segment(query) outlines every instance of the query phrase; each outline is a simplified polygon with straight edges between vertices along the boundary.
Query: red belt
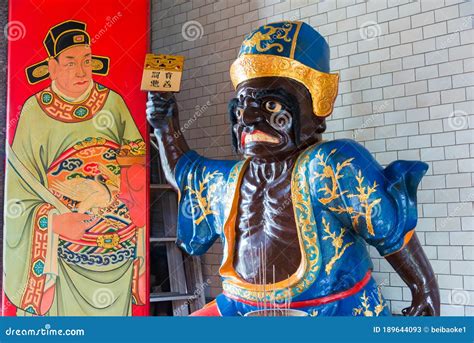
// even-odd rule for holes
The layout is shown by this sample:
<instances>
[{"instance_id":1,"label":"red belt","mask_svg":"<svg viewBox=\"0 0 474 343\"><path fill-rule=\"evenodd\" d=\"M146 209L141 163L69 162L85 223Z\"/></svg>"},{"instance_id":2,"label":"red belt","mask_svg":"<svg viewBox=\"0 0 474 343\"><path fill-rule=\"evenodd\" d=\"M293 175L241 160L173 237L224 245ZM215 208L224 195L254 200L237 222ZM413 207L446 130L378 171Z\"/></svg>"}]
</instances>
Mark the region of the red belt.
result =
<instances>
[{"instance_id":1,"label":"red belt","mask_svg":"<svg viewBox=\"0 0 474 343\"><path fill-rule=\"evenodd\" d=\"M307 300L301 301L291 302L290 307L295 308L314 307L340 300L346 298L355 294L359 292L369 281L371 277L371 270L369 269L361 281L357 282L353 287L347 290L337 293L318 298ZM242 303L256 307L262 307L264 303L260 302L259 303L252 301L247 300L228 294L226 292L222 293L229 298L233 299ZM269 307L283 308L287 305L283 304L275 304L266 302Z\"/></svg>"}]
</instances>

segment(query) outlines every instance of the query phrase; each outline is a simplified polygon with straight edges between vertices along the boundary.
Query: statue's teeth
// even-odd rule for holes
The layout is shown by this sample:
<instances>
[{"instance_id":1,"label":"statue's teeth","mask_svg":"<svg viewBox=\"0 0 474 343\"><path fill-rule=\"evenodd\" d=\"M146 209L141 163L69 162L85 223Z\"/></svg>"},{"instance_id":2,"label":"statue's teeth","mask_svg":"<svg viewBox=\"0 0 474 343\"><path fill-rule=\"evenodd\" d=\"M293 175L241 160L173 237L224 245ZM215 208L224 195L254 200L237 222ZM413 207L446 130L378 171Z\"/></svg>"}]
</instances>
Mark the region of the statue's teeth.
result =
<instances>
[{"instance_id":1,"label":"statue's teeth","mask_svg":"<svg viewBox=\"0 0 474 343\"><path fill-rule=\"evenodd\" d=\"M278 143L279 142L277 138L271 136L263 133L257 132L258 133L248 134L245 137L245 143L247 143L257 141L274 143Z\"/></svg>"}]
</instances>

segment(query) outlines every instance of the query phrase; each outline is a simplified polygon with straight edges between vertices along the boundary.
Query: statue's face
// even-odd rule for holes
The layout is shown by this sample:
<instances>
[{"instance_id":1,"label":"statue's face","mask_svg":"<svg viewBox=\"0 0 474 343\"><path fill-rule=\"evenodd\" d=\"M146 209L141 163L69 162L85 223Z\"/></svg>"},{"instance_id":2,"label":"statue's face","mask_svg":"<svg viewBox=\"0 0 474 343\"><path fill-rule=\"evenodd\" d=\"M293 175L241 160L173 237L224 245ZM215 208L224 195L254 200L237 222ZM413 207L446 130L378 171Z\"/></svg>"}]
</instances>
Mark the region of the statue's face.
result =
<instances>
[{"instance_id":1,"label":"statue's face","mask_svg":"<svg viewBox=\"0 0 474 343\"><path fill-rule=\"evenodd\" d=\"M325 128L323 120L315 116L312 111L312 99L306 88L301 84L288 78L274 77L263 77L249 80L241 83L237 88L236 97L230 103L230 107L233 132L237 141L238 151L245 156L268 159L281 159L297 149L301 145L313 144L321 139L320 134ZM299 132L299 143L297 138Z\"/></svg>"},{"instance_id":2,"label":"statue's face","mask_svg":"<svg viewBox=\"0 0 474 343\"><path fill-rule=\"evenodd\" d=\"M50 78L54 80L59 90L66 95L74 98L80 96L85 92L92 81L92 61L91 48L88 46L76 46L69 48L58 55L57 59L51 59L49 62L49 68Z\"/></svg>"}]
</instances>

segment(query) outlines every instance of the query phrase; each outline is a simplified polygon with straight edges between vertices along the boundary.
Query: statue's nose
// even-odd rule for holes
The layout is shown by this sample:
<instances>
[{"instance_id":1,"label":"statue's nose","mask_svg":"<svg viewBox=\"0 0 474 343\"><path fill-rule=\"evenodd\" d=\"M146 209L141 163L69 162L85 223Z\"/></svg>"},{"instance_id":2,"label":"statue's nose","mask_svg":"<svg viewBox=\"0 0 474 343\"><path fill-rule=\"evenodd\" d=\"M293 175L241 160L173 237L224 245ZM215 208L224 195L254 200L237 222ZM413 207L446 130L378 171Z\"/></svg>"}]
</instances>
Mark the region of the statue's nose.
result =
<instances>
[{"instance_id":1,"label":"statue's nose","mask_svg":"<svg viewBox=\"0 0 474 343\"><path fill-rule=\"evenodd\" d=\"M265 119L264 115L259 107L259 104L253 99L249 97L247 97L244 102L244 109L242 115L242 121L246 126L250 126L260 122L264 121Z\"/></svg>"}]
</instances>

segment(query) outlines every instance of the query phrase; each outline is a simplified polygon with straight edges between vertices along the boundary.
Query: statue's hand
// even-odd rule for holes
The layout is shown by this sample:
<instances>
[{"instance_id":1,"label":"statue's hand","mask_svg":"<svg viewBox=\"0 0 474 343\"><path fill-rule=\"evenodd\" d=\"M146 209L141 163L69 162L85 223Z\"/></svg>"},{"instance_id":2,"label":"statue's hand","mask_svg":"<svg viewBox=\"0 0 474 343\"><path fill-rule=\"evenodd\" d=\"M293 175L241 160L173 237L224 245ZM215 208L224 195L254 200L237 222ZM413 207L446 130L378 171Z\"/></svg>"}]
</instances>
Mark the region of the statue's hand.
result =
<instances>
[{"instance_id":1,"label":"statue's hand","mask_svg":"<svg viewBox=\"0 0 474 343\"><path fill-rule=\"evenodd\" d=\"M178 114L178 110L176 101L173 93L148 92L148 99L146 112L147 114L147 118L150 124L154 129L158 129L162 128L168 124L170 118L177 118Z\"/></svg>"},{"instance_id":2,"label":"statue's hand","mask_svg":"<svg viewBox=\"0 0 474 343\"><path fill-rule=\"evenodd\" d=\"M402 314L405 316L440 316L439 310L440 306L439 292L434 292L428 289L422 290L412 290L412 297L413 299L410 307L408 307L402 310Z\"/></svg>"}]
</instances>

